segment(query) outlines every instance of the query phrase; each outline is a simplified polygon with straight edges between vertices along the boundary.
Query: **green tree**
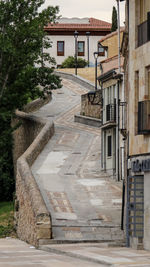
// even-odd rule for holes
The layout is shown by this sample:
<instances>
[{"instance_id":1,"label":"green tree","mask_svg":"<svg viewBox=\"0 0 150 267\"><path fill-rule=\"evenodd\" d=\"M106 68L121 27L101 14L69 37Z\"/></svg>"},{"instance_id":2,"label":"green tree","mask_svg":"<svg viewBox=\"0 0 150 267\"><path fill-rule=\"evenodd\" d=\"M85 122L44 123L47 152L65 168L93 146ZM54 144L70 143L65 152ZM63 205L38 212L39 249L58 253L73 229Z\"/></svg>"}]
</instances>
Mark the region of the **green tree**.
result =
<instances>
[{"instance_id":1,"label":"green tree","mask_svg":"<svg viewBox=\"0 0 150 267\"><path fill-rule=\"evenodd\" d=\"M61 68L75 68L75 58L76 57L70 56L64 60L61 65ZM79 57L77 59L77 67L80 68L85 68L83 67L87 66L88 62L84 59Z\"/></svg>"},{"instance_id":2,"label":"green tree","mask_svg":"<svg viewBox=\"0 0 150 267\"><path fill-rule=\"evenodd\" d=\"M112 32L116 31L118 27L117 22L117 11L115 7L116 6L113 6L112 15L112 23L111 32Z\"/></svg>"},{"instance_id":3,"label":"green tree","mask_svg":"<svg viewBox=\"0 0 150 267\"><path fill-rule=\"evenodd\" d=\"M11 134L13 129L11 129L11 119L16 109L21 109L27 103L29 96L32 100L36 94L36 96L43 97L45 93L49 94L51 90L62 87L60 80L53 72L53 68L47 68L44 62L49 62L52 67L55 63L55 60L49 54L45 52L48 47L52 47L50 41L45 37L44 26L51 22L55 22L58 16L59 8L51 6L44 10L38 13L39 9L44 2L44 0L0 0L0 200L5 199L10 199L12 196L12 192L14 188L14 183L12 163L12 156L11 152L12 144ZM43 90L38 89L42 86Z\"/></svg>"}]
</instances>

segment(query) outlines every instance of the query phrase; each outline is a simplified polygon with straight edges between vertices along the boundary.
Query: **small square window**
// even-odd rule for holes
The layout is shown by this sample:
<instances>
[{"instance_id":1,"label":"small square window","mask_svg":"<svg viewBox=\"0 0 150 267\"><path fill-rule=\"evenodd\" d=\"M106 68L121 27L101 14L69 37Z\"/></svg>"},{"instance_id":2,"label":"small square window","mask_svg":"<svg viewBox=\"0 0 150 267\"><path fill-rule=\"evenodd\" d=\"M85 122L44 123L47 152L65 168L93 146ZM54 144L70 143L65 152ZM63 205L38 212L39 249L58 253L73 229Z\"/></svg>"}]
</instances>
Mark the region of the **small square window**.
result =
<instances>
[{"instance_id":1,"label":"small square window","mask_svg":"<svg viewBox=\"0 0 150 267\"><path fill-rule=\"evenodd\" d=\"M57 56L64 56L64 41L58 41L57 44Z\"/></svg>"},{"instance_id":2,"label":"small square window","mask_svg":"<svg viewBox=\"0 0 150 267\"><path fill-rule=\"evenodd\" d=\"M99 42L98 44L98 50L99 56L105 56L105 49Z\"/></svg>"}]
</instances>

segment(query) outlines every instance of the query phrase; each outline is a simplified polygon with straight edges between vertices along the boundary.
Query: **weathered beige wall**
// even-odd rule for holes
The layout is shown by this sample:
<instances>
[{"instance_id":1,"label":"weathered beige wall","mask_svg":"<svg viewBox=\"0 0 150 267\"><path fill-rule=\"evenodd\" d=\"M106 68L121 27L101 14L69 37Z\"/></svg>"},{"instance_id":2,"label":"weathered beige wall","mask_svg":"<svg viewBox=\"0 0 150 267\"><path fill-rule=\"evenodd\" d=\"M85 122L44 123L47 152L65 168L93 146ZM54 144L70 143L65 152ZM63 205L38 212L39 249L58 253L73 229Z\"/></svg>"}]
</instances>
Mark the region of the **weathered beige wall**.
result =
<instances>
[{"instance_id":1,"label":"weathered beige wall","mask_svg":"<svg viewBox=\"0 0 150 267\"><path fill-rule=\"evenodd\" d=\"M118 55L118 36L117 32L111 34L107 35L111 37L109 37L103 41L101 41L102 45L104 46L108 46L108 58L112 57L116 55ZM120 43L122 42L123 32L124 31L121 31L120 36Z\"/></svg>"},{"instance_id":2,"label":"weathered beige wall","mask_svg":"<svg viewBox=\"0 0 150 267\"><path fill-rule=\"evenodd\" d=\"M80 114L84 116L92 117L94 118L101 119L101 109L102 111L101 102L101 98L102 98L101 94L101 90L97 90L95 93L95 96L94 103L92 104L89 99L88 93L81 96L81 110Z\"/></svg>"},{"instance_id":3,"label":"weathered beige wall","mask_svg":"<svg viewBox=\"0 0 150 267\"><path fill-rule=\"evenodd\" d=\"M140 2L138 1L133 0L131 1L130 2L130 15L129 22L130 20L130 25L132 25L129 30L129 62L128 79L129 83L128 88L128 100L129 98L128 107L128 118L129 140L129 155L134 155L148 153L150 152L150 135L138 135L137 136L135 127L136 123L136 118L137 114L135 110L135 72L139 70L139 101L143 101L147 98L146 85L146 78L145 80L146 74L146 69L145 68L150 65L150 42L148 42L139 47L136 47L137 41L137 37L136 33L137 25L135 25L135 24L137 20L135 11L137 7L136 4Z\"/></svg>"}]
</instances>

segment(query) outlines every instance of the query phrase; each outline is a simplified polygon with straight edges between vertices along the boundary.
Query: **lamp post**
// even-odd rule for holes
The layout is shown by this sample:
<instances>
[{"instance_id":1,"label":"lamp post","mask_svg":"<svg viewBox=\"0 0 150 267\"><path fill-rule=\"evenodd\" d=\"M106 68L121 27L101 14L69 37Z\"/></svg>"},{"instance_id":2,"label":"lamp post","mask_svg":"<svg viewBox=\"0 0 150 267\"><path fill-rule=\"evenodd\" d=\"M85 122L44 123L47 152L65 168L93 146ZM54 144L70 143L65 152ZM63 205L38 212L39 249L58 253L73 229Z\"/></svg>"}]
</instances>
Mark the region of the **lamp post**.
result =
<instances>
[{"instance_id":1,"label":"lamp post","mask_svg":"<svg viewBox=\"0 0 150 267\"><path fill-rule=\"evenodd\" d=\"M86 32L87 40L87 48L88 62L88 68L89 66L89 40L90 32Z\"/></svg>"},{"instance_id":2,"label":"lamp post","mask_svg":"<svg viewBox=\"0 0 150 267\"><path fill-rule=\"evenodd\" d=\"M74 32L75 44L75 75L77 75L77 58L78 48L77 44L78 32L76 31Z\"/></svg>"},{"instance_id":3,"label":"lamp post","mask_svg":"<svg viewBox=\"0 0 150 267\"><path fill-rule=\"evenodd\" d=\"M95 60L95 92L97 89L97 61L99 54L99 52L95 52L93 53Z\"/></svg>"}]
</instances>

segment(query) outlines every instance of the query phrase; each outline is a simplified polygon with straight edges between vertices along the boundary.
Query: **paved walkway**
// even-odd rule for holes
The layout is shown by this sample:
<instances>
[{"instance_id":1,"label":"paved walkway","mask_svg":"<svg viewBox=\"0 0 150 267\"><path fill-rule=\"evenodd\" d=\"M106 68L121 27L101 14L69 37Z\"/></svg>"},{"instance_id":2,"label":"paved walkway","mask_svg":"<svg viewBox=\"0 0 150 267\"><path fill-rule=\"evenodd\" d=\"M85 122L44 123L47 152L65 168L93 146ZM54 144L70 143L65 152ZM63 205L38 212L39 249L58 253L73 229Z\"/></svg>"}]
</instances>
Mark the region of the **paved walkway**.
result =
<instances>
[{"instance_id":1,"label":"paved walkway","mask_svg":"<svg viewBox=\"0 0 150 267\"><path fill-rule=\"evenodd\" d=\"M112 248L107 246L107 244L95 244L91 243L85 244L55 245L47 246L47 252L40 250L38 250L31 246L19 240L8 238L4 239L0 239L0 267L64 267L97 267L95 266L104 267L108 266L117 267L150 267L150 252L141 250L136 250L125 248L117 247Z\"/></svg>"},{"instance_id":2,"label":"paved walkway","mask_svg":"<svg viewBox=\"0 0 150 267\"><path fill-rule=\"evenodd\" d=\"M52 102L46 105L34 114L51 119L55 122L55 134L46 146L33 165L32 171L41 191L47 207L51 214L52 220L52 225L53 239L60 240L117 240L122 239L122 231L120 230L121 212L121 189L119 184L113 181L104 173L100 171L100 141L101 143L100 129L80 124L74 122L74 115L80 111L80 96L88 90L71 81L67 80L63 80L63 88L59 90L54 91Z\"/></svg>"},{"instance_id":3,"label":"paved walkway","mask_svg":"<svg viewBox=\"0 0 150 267\"><path fill-rule=\"evenodd\" d=\"M76 267L78 264L78 267L89 267L104 266L94 263L92 263L86 260L85 261L65 255L58 254L51 252L45 252L41 250L37 250L33 247L19 240L12 239L8 238L10 239L0 239L0 267Z\"/></svg>"}]
</instances>

